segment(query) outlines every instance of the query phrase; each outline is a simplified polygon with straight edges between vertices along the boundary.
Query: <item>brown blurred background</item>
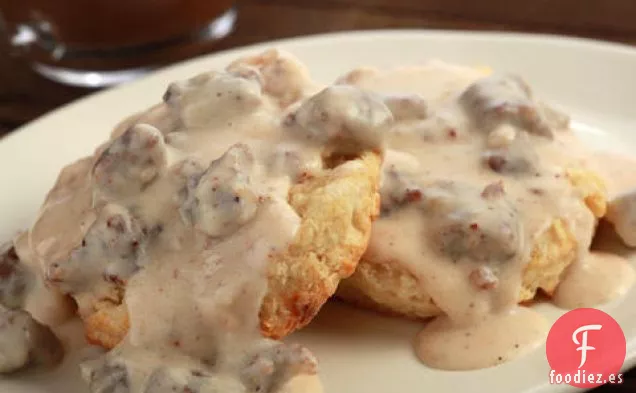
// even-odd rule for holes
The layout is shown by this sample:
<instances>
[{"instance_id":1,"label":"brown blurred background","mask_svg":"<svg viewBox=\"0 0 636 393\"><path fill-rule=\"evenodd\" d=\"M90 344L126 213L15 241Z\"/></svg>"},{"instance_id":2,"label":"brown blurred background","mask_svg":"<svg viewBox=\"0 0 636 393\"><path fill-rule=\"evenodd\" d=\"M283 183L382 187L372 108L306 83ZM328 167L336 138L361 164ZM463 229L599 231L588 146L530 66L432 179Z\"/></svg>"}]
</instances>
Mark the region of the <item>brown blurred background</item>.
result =
<instances>
[{"instance_id":1,"label":"brown blurred background","mask_svg":"<svg viewBox=\"0 0 636 393\"><path fill-rule=\"evenodd\" d=\"M636 45L636 0L545 0L523 1L491 0L471 1L455 0L245 0L237 4L239 13L235 31L227 38L190 54L209 52L271 39L333 31L360 29L403 28L521 31L562 34L608 40ZM33 72L23 53L8 46L5 31L0 37L0 134L8 132L46 112L79 97L88 94L91 90L62 86L44 79ZM13 0L0 0L0 11L11 14L11 5L27 2L61 4L56 0L28 0L21 2ZM168 63L189 53L161 53L163 57L151 59L157 64ZM128 3L146 3L145 7L160 0L133 0ZM219 4L219 8L227 6L227 0L207 0L212 4ZM72 0L77 4L92 0ZM123 21L113 21L113 25L120 25ZM8 25L3 30L11 30L14 26ZM82 16L79 11L74 18ZM114 5L118 1L107 1Z\"/></svg>"}]
</instances>

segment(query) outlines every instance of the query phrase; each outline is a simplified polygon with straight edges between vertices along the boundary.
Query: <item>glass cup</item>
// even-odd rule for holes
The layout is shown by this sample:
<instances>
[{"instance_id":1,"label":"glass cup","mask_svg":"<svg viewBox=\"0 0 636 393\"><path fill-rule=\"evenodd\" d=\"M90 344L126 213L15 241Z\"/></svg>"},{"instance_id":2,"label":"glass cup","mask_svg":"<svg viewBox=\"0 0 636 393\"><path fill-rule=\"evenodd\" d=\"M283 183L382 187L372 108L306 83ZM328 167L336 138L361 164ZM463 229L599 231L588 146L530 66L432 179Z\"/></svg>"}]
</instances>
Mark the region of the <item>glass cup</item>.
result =
<instances>
[{"instance_id":1,"label":"glass cup","mask_svg":"<svg viewBox=\"0 0 636 393\"><path fill-rule=\"evenodd\" d=\"M0 0L0 19L9 35L11 45L22 50L25 56L30 60L35 71L48 78L64 84L87 87L101 87L122 83L138 77L159 66L200 54L211 49L218 40L230 34L234 27L237 15L233 0Z\"/></svg>"}]
</instances>

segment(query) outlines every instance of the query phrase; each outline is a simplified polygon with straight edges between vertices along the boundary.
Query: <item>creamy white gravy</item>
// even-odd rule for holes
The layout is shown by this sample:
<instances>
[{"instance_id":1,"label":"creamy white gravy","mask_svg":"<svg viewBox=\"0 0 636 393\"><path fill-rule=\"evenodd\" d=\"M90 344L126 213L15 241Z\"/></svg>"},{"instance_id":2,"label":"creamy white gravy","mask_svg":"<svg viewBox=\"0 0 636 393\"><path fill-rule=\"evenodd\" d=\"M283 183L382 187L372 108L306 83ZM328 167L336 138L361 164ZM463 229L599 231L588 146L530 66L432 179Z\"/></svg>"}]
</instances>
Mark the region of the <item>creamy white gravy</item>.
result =
<instances>
[{"instance_id":1,"label":"creamy white gravy","mask_svg":"<svg viewBox=\"0 0 636 393\"><path fill-rule=\"evenodd\" d=\"M504 312L486 315L480 320L471 325L459 326L449 318L445 316L436 318L432 321L418 334L417 339L416 353L423 362L432 367L444 369L452 365L453 370L470 370L493 366L500 364L530 351L542 344L549 328L549 323L539 314L528 308L522 307L516 307Z\"/></svg>"},{"instance_id":2,"label":"creamy white gravy","mask_svg":"<svg viewBox=\"0 0 636 393\"><path fill-rule=\"evenodd\" d=\"M417 337L416 353L430 367L461 370L490 367L530 351L545 339L547 322L531 309L517 306L523 271L536 238L560 217L577 238L577 256L554 298L562 307L592 306L620 296L633 283L633 270L618 256L588 252L595 225L594 218L568 180L565 169L585 167L589 156L569 130L566 117L534 99L523 81L513 76L487 77L487 72L439 63L382 73L371 69L355 70L324 91L310 81L307 71L295 60L272 51L233 63L225 72L211 72L170 86L162 103L121 123L96 153L64 168L32 227L14 242L18 257L37 275L23 305L38 321L53 326L75 311L65 295L73 296L81 316L88 316L104 305L125 303L131 327L124 341L110 352L82 365L83 374L93 392L146 393L159 391L210 392L321 392L315 360L307 349L261 338L258 327L258 309L268 286L264 269L271 257L291 243L301 219L287 203L289 188L298 178L322 170L324 153L383 147L382 216L375 225L367 254L376 259L399 261L417 277L444 315L429 323ZM26 361L18 350L11 365Z\"/></svg>"},{"instance_id":3,"label":"creamy white gravy","mask_svg":"<svg viewBox=\"0 0 636 393\"><path fill-rule=\"evenodd\" d=\"M300 180L323 171L324 156L342 148L341 154L382 149L382 129L394 119L391 111L381 99L347 85L318 89L302 65L289 56L272 51L233 63L223 72L210 72L169 86L162 103L121 123L96 153L64 168L31 229L14 243L21 259L39 273L42 291L35 291L25 307L39 319L54 324L52 309L62 305L65 293L74 298L80 315L86 318L102 308L124 303L131 326L123 342L107 354L82 364L83 374L93 392L143 393L171 391L197 392L320 392L315 357L305 348L262 338L259 329L259 310L268 286L266 267L273 257L287 248L294 238L301 219L286 200L291 186Z\"/></svg>"},{"instance_id":4,"label":"creamy white gravy","mask_svg":"<svg viewBox=\"0 0 636 393\"><path fill-rule=\"evenodd\" d=\"M632 190L636 185L636 171L633 170L636 166L636 158L614 153L603 151L598 151L593 153L593 157L595 169L603 178L607 187L608 195L610 199L616 196Z\"/></svg>"},{"instance_id":5,"label":"creamy white gravy","mask_svg":"<svg viewBox=\"0 0 636 393\"><path fill-rule=\"evenodd\" d=\"M558 287L552 300L557 306L568 309L591 307L606 303L623 295L630 289L634 281L634 269L624 257L604 252L595 251L590 253L582 260L571 266L567 273L567 277Z\"/></svg>"},{"instance_id":6,"label":"creamy white gravy","mask_svg":"<svg viewBox=\"0 0 636 393\"><path fill-rule=\"evenodd\" d=\"M568 168L582 169L589 166L590 153L585 150L568 127L568 118L535 99L525 82L512 75L487 76L485 71L432 62L426 66L405 68L384 72L367 68L354 71L339 81L395 96L394 105L403 109L388 135L381 194L383 214L375 224L366 258L400 264L414 275L444 314L427 325L416 341L416 352L424 363L435 368L459 370L489 367L524 353L543 342L547 333L546 322L534 310L518 307L522 275L538 238L558 217L577 239L577 258L567 272L554 301L564 307L595 306L620 296L632 283L633 270L621 257L588 253L596 220L568 179ZM601 282L592 281L595 274L601 275Z\"/></svg>"}]
</instances>

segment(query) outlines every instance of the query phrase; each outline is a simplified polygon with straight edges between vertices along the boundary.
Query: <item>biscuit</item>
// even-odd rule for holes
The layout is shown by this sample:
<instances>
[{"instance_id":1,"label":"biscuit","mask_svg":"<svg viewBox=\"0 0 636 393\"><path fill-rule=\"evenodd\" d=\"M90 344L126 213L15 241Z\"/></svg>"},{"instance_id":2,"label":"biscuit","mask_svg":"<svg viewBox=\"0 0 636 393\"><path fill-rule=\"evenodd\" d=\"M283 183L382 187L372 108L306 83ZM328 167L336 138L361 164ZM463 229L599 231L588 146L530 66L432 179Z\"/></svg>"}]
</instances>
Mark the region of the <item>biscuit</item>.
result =
<instances>
[{"instance_id":1,"label":"biscuit","mask_svg":"<svg viewBox=\"0 0 636 393\"><path fill-rule=\"evenodd\" d=\"M327 170L313 177L307 178L290 189L288 201L301 218L301 223L294 240L284 252L272 256L268 265L268 279L269 289L263 300L260 312L260 329L264 337L280 338L308 324L324 304L334 293L341 279L348 277L352 274L369 241L373 219L377 216L379 209L378 183L382 158L378 153L366 152L359 157ZM86 317L84 321L87 340L91 343L110 349L117 345L125 336L129 327L128 315L124 304L113 302L103 302L96 305L96 312Z\"/></svg>"},{"instance_id":2,"label":"biscuit","mask_svg":"<svg viewBox=\"0 0 636 393\"><path fill-rule=\"evenodd\" d=\"M413 274L398 261L378 260L368 254L363 256L354 275L341 283L336 294L339 298L362 307L394 315L398 315L416 319L434 317L442 313L428 293L426 288L422 286ZM547 229L538 236L531 252L529 261L523 271L522 284L518 298L520 303L532 301L539 290L550 296L554 292L568 266L576 260L578 247L575 237L563 220L556 218ZM567 171L570 181L579 192L588 209L599 219L606 213L606 199L604 185L598 176L588 171L580 169Z\"/></svg>"}]
</instances>

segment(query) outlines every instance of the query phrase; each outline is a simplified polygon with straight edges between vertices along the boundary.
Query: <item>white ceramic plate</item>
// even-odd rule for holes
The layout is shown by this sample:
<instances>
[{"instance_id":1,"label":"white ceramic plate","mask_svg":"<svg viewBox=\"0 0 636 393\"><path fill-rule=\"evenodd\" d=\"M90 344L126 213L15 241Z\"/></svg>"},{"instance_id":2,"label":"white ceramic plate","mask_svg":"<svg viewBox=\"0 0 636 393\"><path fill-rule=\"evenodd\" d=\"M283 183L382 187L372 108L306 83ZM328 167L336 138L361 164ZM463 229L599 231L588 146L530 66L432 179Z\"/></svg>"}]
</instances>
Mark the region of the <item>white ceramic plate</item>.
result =
<instances>
[{"instance_id":1,"label":"white ceramic plate","mask_svg":"<svg viewBox=\"0 0 636 393\"><path fill-rule=\"evenodd\" d=\"M539 95L572 114L577 128L585 141L598 148L636 155L636 50L628 47L589 41L529 35L419 31L386 31L326 35L267 43L195 59L161 71L134 83L100 93L61 108L31 123L0 141L0 185L4 191L0 193L0 239L7 239L16 231L29 225L46 193L63 165L92 151L104 139L119 120L159 101L169 81L189 77L204 70L223 67L236 57L272 46L292 52L309 66L315 78L324 82L332 81L343 72L360 65L372 65L386 67L419 63L432 58L469 65L488 65L498 70L516 72L524 76ZM384 317L333 303L327 306L310 328L289 338L310 346L321 362L321 375L327 393L449 392L522 393L565 392L573 388L549 385L545 347L529 355L498 367L472 372L444 372L427 369L418 362L412 352L411 341L420 324ZM72 357L55 373L32 378L0 379L0 391L10 393L85 393ZM628 341L626 368L636 366L636 287L624 298L601 308L616 318L623 328ZM548 318L555 320L563 312L549 306L540 308ZM72 336L72 328L66 336Z\"/></svg>"}]
</instances>

